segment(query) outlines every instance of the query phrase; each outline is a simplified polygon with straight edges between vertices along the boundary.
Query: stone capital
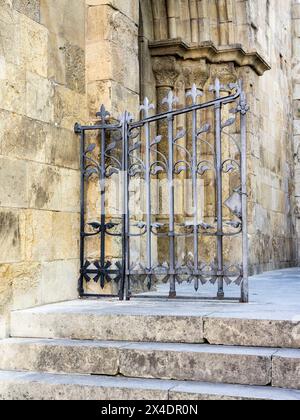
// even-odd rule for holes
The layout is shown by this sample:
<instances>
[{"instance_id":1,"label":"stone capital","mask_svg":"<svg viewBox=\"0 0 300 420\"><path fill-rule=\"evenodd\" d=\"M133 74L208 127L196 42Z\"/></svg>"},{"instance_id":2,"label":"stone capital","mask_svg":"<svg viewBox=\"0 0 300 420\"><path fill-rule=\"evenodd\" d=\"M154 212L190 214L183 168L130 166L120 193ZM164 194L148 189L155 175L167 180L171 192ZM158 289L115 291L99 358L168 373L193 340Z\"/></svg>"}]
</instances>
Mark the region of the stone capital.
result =
<instances>
[{"instance_id":1,"label":"stone capital","mask_svg":"<svg viewBox=\"0 0 300 420\"><path fill-rule=\"evenodd\" d=\"M176 82L181 72L181 67L177 61L175 57L169 56L164 57L153 57L153 70L156 80L157 87L174 88Z\"/></svg>"},{"instance_id":2,"label":"stone capital","mask_svg":"<svg viewBox=\"0 0 300 420\"><path fill-rule=\"evenodd\" d=\"M205 60L187 60L182 63L183 73L184 80L186 89L191 89L194 83L199 89L202 89L209 77L209 67Z\"/></svg>"}]
</instances>

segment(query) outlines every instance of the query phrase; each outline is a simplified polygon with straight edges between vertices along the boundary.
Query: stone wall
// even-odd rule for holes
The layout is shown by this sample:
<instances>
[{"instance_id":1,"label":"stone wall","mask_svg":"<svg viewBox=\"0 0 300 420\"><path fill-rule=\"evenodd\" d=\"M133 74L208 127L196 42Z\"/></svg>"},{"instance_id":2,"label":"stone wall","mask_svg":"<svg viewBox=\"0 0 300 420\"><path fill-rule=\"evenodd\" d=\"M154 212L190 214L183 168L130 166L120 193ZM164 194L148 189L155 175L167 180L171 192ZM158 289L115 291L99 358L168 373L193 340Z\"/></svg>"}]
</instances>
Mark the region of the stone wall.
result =
<instances>
[{"instance_id":1,"label":"stone wall","mask_svg":"<svg viewBox=\"0 0 300 420\"><path fill-rule=\"evenodd\" d=\"M85 0L0 0L0 238L0 337L7 334L7 310L23 308L77 297L78 260L79 192L79 140L73 133L74 121L86 121L85 50Z\"/></svg>"},{"instance_id":2,"label":"stone wall","mask_svg":"<svg viewBox=\"0 0 300 420\"><path fill-rule=\"evenodd\" d=\"M250 47L257 49L271 66L271 70L265 73L263 77L258 77L249 71L243 72L251 108L250 118L248 126L250 146L249 155L250 169L249 183L250 197L249 216L250 238L250 260L254 272L258 272L287 267L297 262L294 208L294 169L293 146L292 111L292 38L291 1L273 0L260 1L249 1L249 13L251 36L251 42Z\"/></svg>"},{"instance_id":3,"label":"stone wall","mask_svg":"<svg viewBox=\"0 0 300 420\"><path fill-rule=\"evenodd\" d=\"M297 243L297 251L298 263L300 260L299 248L300 242L299 240L300 236L300 0L293 0L293 62L292 60L293 68L293 100L294 122L294 145L295 167L295 185L296 207L295 214L296 212Z\"/></svg>"}]
</instances>

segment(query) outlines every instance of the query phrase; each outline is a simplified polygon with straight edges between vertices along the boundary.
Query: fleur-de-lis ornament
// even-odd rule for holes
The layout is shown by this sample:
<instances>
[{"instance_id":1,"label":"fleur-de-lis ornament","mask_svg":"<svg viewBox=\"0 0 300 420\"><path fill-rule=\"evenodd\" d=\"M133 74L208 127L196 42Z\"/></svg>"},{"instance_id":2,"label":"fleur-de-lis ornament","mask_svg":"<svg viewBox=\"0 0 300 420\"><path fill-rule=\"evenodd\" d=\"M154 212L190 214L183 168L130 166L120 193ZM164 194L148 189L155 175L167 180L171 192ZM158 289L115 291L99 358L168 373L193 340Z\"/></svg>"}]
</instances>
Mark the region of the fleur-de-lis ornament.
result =
<instances>
[{"instance_id":1,"label":"fleur-de-lis ornament","mask_svg":"<svg viewBox=\"0 0 300 420\"><path fill-rule=\"evenodd\" d=\"M243 115L245 115L250 109L249 104L248 106L246 96L244 92L242 92L240 97L240 101L237 107L237 112L239 112Z\"/></svg>"},{"instance_id":2,"label":"fleur-de-lis ornament","mask_svg":"<svg viewBox=\"0 0 300 420\"><path fill-rule=\"evenodd\" d=\"M188 98L192 98L193 105L196 105L197 103L197 98L203 96L203 92L196 88L198 87L194 83L191 90L187 92L186 97Z\"/></svg>"},{"instance_id":3,"label":"fleur-de-lis ornament","mask_svg":"<svg viewBox=\"0 0 300 420\"><path fill-rule=\"evenodd\" d=\"M144 118L148 118L150 110L155 110L155 108L154 104L150 103L149 99L146 97L144 100L143 104L140 106L140 110L144 112Z\"/></svg>"},{"instance_id":4,"label":"fleur-de-lis ornament","mask_svg":"<svg viewBox=\"0 0 300 420\"><path fill-rule=\"evenodd\" d=\"M100 118L102 124L105 124L107 119L110 117L110 114L106 109L104 105L102 105L99 112L97 112L96 116Z\"/></svg>"},{"instance_id":5,"label":"fleur-de-lis ornament","mask_svg":"<svg viewBox=\"0 0 300 420\"><path fill-rule=\"evenodd\" d=\"M215 84L210 86L209 89L210 92L215 92L215 95L216 99L220 98L221 96L221 92L225 90L226 90L226 86L225 86L221 84L219 79L218 78L215 80Z\"/></svg>"},{"instance_id":6,"label":"fleur-de-lis ornament","mask_svg":"<svg viewBox=\"0 0 300 420\"><path fill-rule=\"evenodd\" d=\"M171 90L170 90L167 97L163 99L162 104L163 106L164 104L168 105L168 110L169 112L173 111L173 106L180 102L179 101L178 97L175 96L173 91Z\"/></svg>"}]
</instances>

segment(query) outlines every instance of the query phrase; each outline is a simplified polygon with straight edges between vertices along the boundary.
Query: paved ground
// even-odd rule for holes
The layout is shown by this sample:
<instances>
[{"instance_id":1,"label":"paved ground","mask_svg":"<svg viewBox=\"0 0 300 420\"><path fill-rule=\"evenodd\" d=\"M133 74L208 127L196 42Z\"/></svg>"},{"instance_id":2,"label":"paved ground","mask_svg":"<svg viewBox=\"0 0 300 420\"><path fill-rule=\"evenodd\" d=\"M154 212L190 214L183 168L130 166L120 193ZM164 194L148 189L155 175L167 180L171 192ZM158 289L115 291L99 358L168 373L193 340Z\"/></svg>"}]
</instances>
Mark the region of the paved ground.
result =
<instances>
[{"instance_id":1,"label":"paved ground","mask_svg":"<svg viewBox=\"0 0 300 420\"><path fill-rule=\"evenodd\" d=\"M164 299L159 300L145 299L134 299L130 302L120 302L116 299L94 300L79 300L46 306L34 309L34 312L82 312L136 315L158 315L209 316L255 319L285 320L300 321L300 268L281 270L253 277L250 280L250 303L248 304L225 302L190 300L176 300L176 301ZM192 292L192 286L183 286L183 292ZM238 292L238 287L231 286L232 290Z\"/></svg>"}]
</instances>

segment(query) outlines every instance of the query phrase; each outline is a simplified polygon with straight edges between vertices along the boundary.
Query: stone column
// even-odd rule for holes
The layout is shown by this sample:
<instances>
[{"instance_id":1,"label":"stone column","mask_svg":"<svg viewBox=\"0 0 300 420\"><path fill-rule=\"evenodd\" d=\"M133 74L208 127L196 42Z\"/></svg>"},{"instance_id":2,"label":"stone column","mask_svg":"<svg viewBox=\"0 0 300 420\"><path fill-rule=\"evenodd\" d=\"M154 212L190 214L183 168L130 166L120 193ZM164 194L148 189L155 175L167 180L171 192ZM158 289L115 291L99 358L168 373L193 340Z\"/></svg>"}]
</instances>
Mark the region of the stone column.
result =
<instances>
[{"instance_id":1,"label":"stone column","mask_svg":"<svg viewBox=\"0 0 300 420\"><path fill-rule=\"evenodd\" d=\"M171 89L174 91L176 83L181 72L181 69L175 57L169 56L163 57L153 57L153 70L156 82L157 96L157 112L160 113L166 110L162 103L163 99L167 96ZM157 129L158 133L163 136L162 143L158 146L158 151L164 154L168 157L167 125L167 124L165 122L158 124ZM158 240L158 254L159 262L162 263L166 260L168 253L169 240ZM165 202L159 198L159 207L163 204L163 208L159 210L160 220L163 223L168 223L169 219L168 212L163 210L169 206L165 206ZM159 177L159 184L161 189L160 196L165 196L167 193L167 189L162 186L167 185L166 174Z\"/></svg>"}]
</instances>

